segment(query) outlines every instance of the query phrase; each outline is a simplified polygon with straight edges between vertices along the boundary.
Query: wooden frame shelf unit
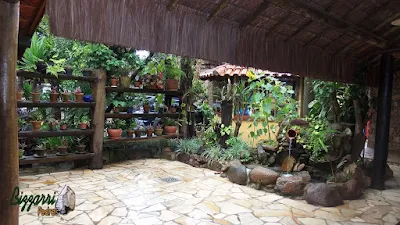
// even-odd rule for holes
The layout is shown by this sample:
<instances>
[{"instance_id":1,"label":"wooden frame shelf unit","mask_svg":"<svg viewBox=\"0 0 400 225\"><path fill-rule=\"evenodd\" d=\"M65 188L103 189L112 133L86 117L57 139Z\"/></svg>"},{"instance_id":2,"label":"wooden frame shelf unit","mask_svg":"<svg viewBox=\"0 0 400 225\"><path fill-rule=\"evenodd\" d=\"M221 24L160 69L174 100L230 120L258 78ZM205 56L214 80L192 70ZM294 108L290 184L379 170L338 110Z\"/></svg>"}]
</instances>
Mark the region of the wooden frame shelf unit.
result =
<instances>
[{"instance_id":1,"label":"wooden frame shelf unit","mask_svg":"<svg viewBox=\"0 0 400 225\"><path fill-rule=\"evenodd\" d=\"M94 102L56 102L42 101L38 102L26 101L18 101L17 104L18 107L30 107L28 108L35 107L40 107L59 108L92 108L94 107L96 103Z\"/></svg>"},{"instance_id":2,"label":"wooden frame shelf unit","mask_svg":"<svg viewBox=\"0 0 400 225\"><path fill-rule=\"evenodd\" d=\"M47 157L40 158L36 158L33 156L25 156L25 158L19 160L19 164L22 165L32 164L41 163L48 163L63 162L67 161L84 160L91 159L94 155L94 153L88 153L82 154L70 153L64 156L51 155L47 155Z\"/></svg>"},{"instance_id":3,"label":"wooden frame shelf unit","mask_svg":"<svg viewBox=\"0 0 400 225\"><path fill-rule=\"evenodd\" d=\"M106 88L106 92L128 92L139 93L158 94L163 94L173 96L182 96L183 94L183 92L179 90L177 91L168 91L161 89L149 89L143 88L145 89L133 88L129 88L113 87L107 86Z\"/></svg>"},{"instance_id":4,"label":"wooden frame shelf unit","mask_svg":"<svg viewBox=\"0 0 400 225\"><path fill-rule=\"evenodd\" d=\"M92 76L83 76L63 75L58 75L57 77L53 75L39 73L37 72L30 72L20 71L16 73L18 77L29 78L51 79L54 80L72 80L88 82L94 82L98 79L96 77Z\"/></svg>"},{"instance_id":5,"label":"wooden frame shelf unit","mask_svg":"<svg viewBox=\"0 0 400 225\"><path fill-rule=\"evenodd\" d=\"M149 112L151 113L131 113L133 114L125 113L107 113L105 114L105 118L117 118L122 119L139 118L154 118L158 117L162 118L166 117L171 118L178 118L180 114L178 113L153 113Z\"/></svg>"},{"instance_id":6,"label":"wooden frame shelf unit","mask_svg":"<svg viewBox=\"0 0 400 225\"><path fill-rule=\"evenodd\" d=\"M170 139L177 138L180 136L176 134L172 134L174 135L166 135L147 137L148 136L143 136L139 138L135 137L130 138L128 137L122 137L119 139L112 139L106 138L104 139L104 143L113 143L130 142L137 142L155 140L166 139Z\"/></svg>"},{"instance_id":7,"label":"wooden frame shelf unit","mask_svg":"<svg viewBox=\"0 0 400 225\"><path fill-rule=\"evenodd\" d=\"M19 139L28 138L36 138L53 137L72 136L82 136L93 135L94 131L94 130L89 129L85 130L69 129L67 130L45 131L22 131L18 132Z\"/></svg>"}]
</instances>

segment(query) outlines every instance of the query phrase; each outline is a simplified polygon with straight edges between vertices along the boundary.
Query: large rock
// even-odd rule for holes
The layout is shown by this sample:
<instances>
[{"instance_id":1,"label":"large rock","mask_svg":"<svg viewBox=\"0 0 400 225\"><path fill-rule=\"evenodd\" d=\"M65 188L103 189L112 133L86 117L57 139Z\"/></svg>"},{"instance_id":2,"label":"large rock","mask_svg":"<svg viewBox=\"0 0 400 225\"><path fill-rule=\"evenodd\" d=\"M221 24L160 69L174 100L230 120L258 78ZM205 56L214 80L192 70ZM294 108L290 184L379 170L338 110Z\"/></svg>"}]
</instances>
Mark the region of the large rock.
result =
<instances>
[{"instance_id":1,"label":"large rock","mask_svg":"<svg viewBox=\"0 0 400 225\"><path fill-rule=\"evenodd\" d=\"M306 171L302 171L298 172L294 172L292 173L294 176L301 177L306 184L310 182L311 178L310 174Z\"/></svg>"},{"instance_id":2,"label":"large rock","mask_svg":"<svg viewBox=\"0 0 400 225\"><path fill-rule=\"evenodd\" d=\"M360 198L362 194L363 186L362 181L361 181L354 179L350 179L342 185L339 191L341 196L344 200L354 200Z\"/></svg>"},{"instance_id":3,"label":"large rock","mask_svg":"<svg viewBox=\"0 0 400 225\"><path fill-rule=\"evenodd\" d=\"M263 148L261 144L259 144L257 148L257 153L258 159L261 164L265 164L267 162L268 156L266 152Z\"/></svg>"},{"instance_id":4,"label":"large rock","mask_svg":"<svg viewBox=\"0 0 400 225\"><path fill-rule=\"evenodd\" d=\"M343 204L343 200L338 190L335 188L327 184L323 183L314 183L312 184L308 184L305 191L305 200L310 204L316 205L320 205L326 207L332 207L336 206L341 205Z\"/></svg>"},{"instance_id":5,"label":"large rock","mask_svg":"<svg viewBox=\"0 0 400 225\"><path fill-rule=\"evenodd\" d=\"M270 169L262 167L255 167L250 173L250 181L254 183L258 183L264 185L266 185L275 184L277 179L278 179L279 175L278 173Z\"/></svg>"},{"instance_id":6,"label":"large rock","mask_svg":"<svg viewBox=\"0 0 400 225\"><path fill-rule=\"evenodd\" d=\"M296 196L303 195L304 191L304 189L307 183L305 182L304 181L302 177L296 176L291 176L289 177L279 177L276 182L275 189L277 191L284 195Z\"/></svg>"},{"instance_id":7,"label":"large rock","mask_svg":"<svg viewBox=\"0 0 400 225\"><path fill-rule=\"evenodd\" d=\"M238 161L235 161L231 162L227 171L227 176L230 181L234 183L242 185L246 185L247 183L248 177L247 168Z\"/></svg>"}]
</instances>

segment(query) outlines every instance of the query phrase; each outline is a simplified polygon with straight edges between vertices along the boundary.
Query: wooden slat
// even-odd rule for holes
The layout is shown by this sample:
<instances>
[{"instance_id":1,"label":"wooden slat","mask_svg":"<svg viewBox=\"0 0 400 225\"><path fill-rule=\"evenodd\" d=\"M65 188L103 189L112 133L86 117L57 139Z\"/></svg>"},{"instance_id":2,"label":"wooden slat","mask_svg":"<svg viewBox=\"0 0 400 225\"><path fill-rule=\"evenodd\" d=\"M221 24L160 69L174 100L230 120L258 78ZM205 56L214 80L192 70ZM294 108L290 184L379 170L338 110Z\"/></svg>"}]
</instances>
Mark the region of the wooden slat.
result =
<instances>
[{"instance_id":1,"label":"wooden slat","mask_svg":"<svg viewBox=\"0 0 400 225\"><path fill-rule=\"evenodd\" d=\"M228 5L229 0L222 0L222 1L214 11L209 15L207 19L208 21L212 21L215 17L217 17L220 12Z\"/></svg>"},{"instance_id":2,"label":"wooden slat","mask_svg":"<svg viewBox=\"0 0 400 225\"><path fill-rule=\"evenodd\" d=\"M95 102L55 102L55 103L47 101L34 102L30 101L21 101L17 102L17 104L18 107L40 107L59 108L90 108L95 106Z\"/></svg>"},{"instance_id":3,"label":"wooden slat","mask_svg":"<svg viewBox=\"0 0 400 225\"><path fill-rule=\"evenodd\" d=\"M179 0L172 0L168 3L167 8L170 12L171 11L172 11Z\"/></svg>"},{"instance_id":4,"label":"wooden slat","mask_svg":"<svg viewBox=\"0 0 400 225\"><path fill-rule=\"evenodd\" d=\"M118 118L122 119L137 118L139 117L144 118L153 118L158 117L162 118L166 117L173 118L178 118L180 114L178 113L135 113L131 114L125 113L106 113L105 116L105 118Z\"/></svg>"},{"instance_id":5,"label":"wooden slat","mask_svg":"<svg viewBox=\"0 0 400 225\"><path fill-rule=\"evenodd\" d=\"M144 136L140 138L128 138L124 137L120 139L113 140L106 138L104 139L104 143L112 143L129 142L135 142L146 141L155 140L166 139L170 139L180 137L177 135L164 135L160 136L146 137Z\"/></svg>"},{"instance_id":6,"label":"wooden slat","mask_svg":"<svg viewBox=\"0 0 400 225\"><path fill-rule=\"evenodd\" d=\"M269 7L270 3L266 1L263 1L257 8L254 12L250 13L249 15L240 26L242 28L244 28L249 25L262 13Z\"/></svg>"},{"instance_id":7,"label":"wooden slat","mask_svg":"<svg viewBox=\"0 0 400 225\"><path fill-rule=\"evenodd\" d=\"M94 132L94 130L90 129L86 130L82 130L71 129L67 130L47 131L22 131L18 132L18 135L19 139L24 138L32 138L49 137L53 137L72 136L77 136L92 135Z\"/></svg>"},{"instance_id":8,"label":"wooden slat","mask_svg":"<svg viewBox=\"0 0 400 225\"><path fill-rule=\"evenodd\" d=\"M79 154L72 153L70 153L64 156L50 155L44 158L36 158L33 156L25 156L25 159L20 159L19 161L19 165L24 165L42 163L52 163L59 162L72 161L89 159L93 157L94 155L94 153Z\"/></svg>"},{"instance_id":9,"label":"wooden slat","mask_svg":"<svg viewBox=\"0 0 400 225\"><path fill-rule=\"evenodd\" d=\"M183 94L182 91L167 91L160 89L142 89L128 88L114 87L110 87L108 86L105 88L107 92L128 92L139 93L158 94L158 93L175 96L179 96Z\"/></svg>"},{"instance_id":10,"label":"wooden slat","mask_svg":"<svg viewBox=\"0 0 400 225\"><path fill-rule=\"evenodd\" d=\"M44 79L61 80L73 80L89 82L95 82L96 78L92 76L76 76L62 75L58 75L58 79L57 77L52 75L39 73L35 72L31 72L19 71L18 73L17 71L17 76L27 78L40 78Z\"/></svg>"}]
</instances>

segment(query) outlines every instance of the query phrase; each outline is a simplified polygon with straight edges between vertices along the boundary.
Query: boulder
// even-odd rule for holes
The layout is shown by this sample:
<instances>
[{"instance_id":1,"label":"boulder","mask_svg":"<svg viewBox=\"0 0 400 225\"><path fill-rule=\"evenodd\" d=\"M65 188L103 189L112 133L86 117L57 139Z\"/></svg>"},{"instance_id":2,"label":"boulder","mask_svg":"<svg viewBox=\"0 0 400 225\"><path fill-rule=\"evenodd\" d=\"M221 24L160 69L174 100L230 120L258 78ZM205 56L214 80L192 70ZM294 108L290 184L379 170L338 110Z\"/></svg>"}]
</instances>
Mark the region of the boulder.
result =
<instances>
[{"instance_id":1,"label":"boulder","mask_svg":"<svg viewBox=\"0 0 400 225\"><path fill-rule=\"evenodd\" d=\"M341 205L343 204L343 200L338 190L335 188L327 184L323 183L311 183L313 184L309 184L306 186L305 195L305 199L309 204L318 205L326 207L332 207L336 206Z\"/></svg>"},{"instance_id":2,"label":"boulder","mask_svg":"<svg viewBox=\"0 0 400 225\"><path fill-rule=\"evenodd\" d=\"M281 166L281 171L287 172L291 172L294 166L296 160L294 160L296 159L292 156L288 157L285 157Z\"/></svg>"},{"instance_id":3,"label":"boulder","mask_svg":"<svg viewBox=\"0 0 400 225\"><path fill-rule=\"evenodd\" d=\"M306 171L302 171L298 172L293 172L293 175L299 177L301 177L306 184L310 182L311 178L310 174Z\"/></svg>"},{"instance_id":4,"label":"boulder","mask_svg":"<svg viewBox=\"0 0 400 225\"><path fill-rule=\"evenodd\" d=\"M350 179L341 186L340 191L339 189L340 194L344 200L354 200L360 198L362 194L363 186L362 181L359 181L355 179Z\"/></svg>"},{"instance_id":5,"label":"boulder","mask_svg":"<svg viewBox=\"0 0 400 225\"><path fill-rule=\"evenodd\" d=\"M257 153L258 159L260 163L265 164L267 161L268 156L266 152L263 148L261 144L259 144L257 148Z\"/></svg>"},{"instance_id":6,"label":"boulder","mask_svg":"<svg viewBox=\"0 0 400 225\"><path fill-rule=\"evenodd\" d=\"M242 185L247 185L248 175L246 167L239 162L237 161L233 161L235 162L231 162L229 167L227 171L227 176L230 181L234 183Z\"/></svg>"},{"instance_id":7,"label":"boulder","mask_svg":"<svg viewBox=\"0 0 400 225\"><path fill-rule=\"evenodd\" d=\"M304 189L307 183L304 181L302 177L296 176L291 176L287 177L279 177L276 182L275 189L277 191L284 195L297 196L303 195L304 191Z\"/></svg>"},{"instance_id":8,"label":"boulder","mask_svg":"<svg viewBox=\"0 0 400 225\"><path fill-rule=\"evenodd\" d=\"M277 179L278 179L279 175L278 173L270 169L262 167L255 167L250 173L250 180L254 183L258 183L264 185L275 184Z\"/></svg>"}]
</instances>

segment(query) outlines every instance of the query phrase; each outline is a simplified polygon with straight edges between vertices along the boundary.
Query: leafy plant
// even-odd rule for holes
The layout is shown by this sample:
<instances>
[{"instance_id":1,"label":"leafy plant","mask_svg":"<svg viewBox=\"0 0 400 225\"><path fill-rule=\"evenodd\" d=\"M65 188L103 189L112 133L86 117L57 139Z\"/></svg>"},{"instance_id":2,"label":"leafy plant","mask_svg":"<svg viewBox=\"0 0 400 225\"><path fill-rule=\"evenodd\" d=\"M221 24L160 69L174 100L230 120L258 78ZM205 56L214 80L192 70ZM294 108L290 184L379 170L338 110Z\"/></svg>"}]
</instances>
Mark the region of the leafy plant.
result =
<instances>
[{"instance_id":1,"label":"leafy plant","mask_svg":"<svg viewBox=\"0 0 400 225\"><path fill-rule=\"evenodd\" d=\"M129 129L134 130L137 126L136 120L134 118L131 123L129 125Z\"/></svg>"},{"instance_id":2,"label":"leafy plant","mask_svg":"<svg viewBox=\"0 0 400 225\"><path fill-rule=\"evenodd\" d=\"M201 139L197 138L193 138L189 139L181 139L178 141L177 152L179 153L194 154L198 153L201 146L202 146L202 142Z\"/></svg>"},{"instance_id":3,"label":"leafy plant","mask_svg":"<svg viewBox=\"0 0 400 225\"><path fill-rule=\"evenodd\" d=\"M83 116L82 118L81 116L80 123L89 124L90 122L90 120L88 116Z\"/></svg>"},{"instance_id":4,"label":"leafy plant","mask_svg":"<svg viewBox=\"0 0 400 225\"><path fill-rule=\"evenodd\" d=\"M33 83L31 81L25 80L23 82L24 97L27 99L31 96L31 93L33 89Z\"/></svg>"},{"instance_id":5,"label":"leafy plant","mask_svg":"<svg viewBox=\"0 0 400 225\"><path fill-rule=\"evenodd\" d=\"M126 102L125 101L117 100L113 100L112 103L114 106L115 107L126 107Z\"/></svg>"},{"instance_id":6,"label":"leafy plant","mask_svg":"<svg viewBox=\"0 0 400 225\"><path fill-rule=\"evenodd\" d=\"M36 110L32 112L31 111L30 116L31 120L36 121L42 121L44 117L43 113L39 110Z\"/></svg>"},{"instance_id":7,"label":"leafy plant","mask_svg":"<svg viewBox=\"0 0 400 225\"><path fill-rule=\"evenodd\" d=\"M46 61L46 55L49 49L49 44L47 38L44 36L39 37L38 33L34 33L33 37L32 35L31 43L30 47L26 49L22 57L21 61L19 61L18 69L21 70L25 71L34 72L37 68L36 64L40 62L42 62Z\"/></svg>"},{"instance_id":8,"label":"leafy plant","mask_svg":"<svg viewBox=\"0 0 400 225\"><path fill-rule=\"evenodd\" d=\"M65 59L51 59L49 60L53 63L46 63L47 67L46 68L46 73L58 77L59 72L60 73L64 73L65 71L64 66L65 68Z\"/></svg>"},{"instance_id":9,"label":"leafy plant","mask_svg":"<svg viewBox=\"0 0 400 225\"><path fill-rule=\"evenodd\" d=\"M218 145L211 145L206 148L202 154L203 158L204 157L209 161L217 161L221 160L223 153L222 155L222 150L220 146Z\"/></svg>"},{"instance_id":10,"label":"leafy plant","mask_svg":"<svg viewBox=\"0 0 400 225\"><path fill-rule=\"evenodd\" d=\"M228 148L224 152L221 158L223 160L228 161L235 160L244 159L244 161L250 161L250 146L244 141L238 137L231 137L231 138L227 140Z\"/></svg>"},{"instance_id":11,"label":"leafy plant","mask_svg":"<svg viewBox=\"0 0 400 225\"><path fill-rule=\"evenodd\" d=\"M165 126L173 126L177 125L177 122L175 120L168 118L164 118L163 123Z\"/></svg>"},{"instance_id":12,"label":"leafy plant","mask_svg":"<svg viewBox=\"0 0 400 225\"><path fill-rule=\"evenodd\" d=\"M106 128L115 129L125 129L126 127L126 121L118 119L111 119L113 120L108 120L106 123Z\"/></svg>"}]
</instances>

